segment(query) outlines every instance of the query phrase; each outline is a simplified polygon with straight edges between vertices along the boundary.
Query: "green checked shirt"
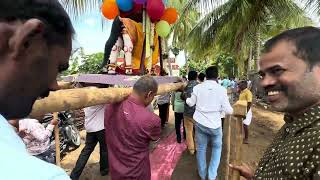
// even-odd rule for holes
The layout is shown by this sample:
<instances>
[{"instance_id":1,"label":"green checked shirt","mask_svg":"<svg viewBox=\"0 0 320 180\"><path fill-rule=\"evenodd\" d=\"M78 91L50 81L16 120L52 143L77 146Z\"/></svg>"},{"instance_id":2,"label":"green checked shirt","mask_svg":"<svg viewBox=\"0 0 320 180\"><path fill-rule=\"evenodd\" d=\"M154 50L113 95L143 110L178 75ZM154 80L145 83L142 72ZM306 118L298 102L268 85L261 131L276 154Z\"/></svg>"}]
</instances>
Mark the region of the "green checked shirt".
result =
<instances>
[{"instance_id":1,"label":"green checked shirt","mask_svg":"<svg viewBox=\"0 0 320 180\"><path fill-rule=\"evenodd\" d=\"M286 115L284 119L286 123L279 131L271 145L267 149L263 157L260 161L258 168L256 171L254 179L261 179L265 180L272 179L312 179L316 180L320 179L320 104L309 109L300 115L293 117Z\"/></svg>"}]
</instances>

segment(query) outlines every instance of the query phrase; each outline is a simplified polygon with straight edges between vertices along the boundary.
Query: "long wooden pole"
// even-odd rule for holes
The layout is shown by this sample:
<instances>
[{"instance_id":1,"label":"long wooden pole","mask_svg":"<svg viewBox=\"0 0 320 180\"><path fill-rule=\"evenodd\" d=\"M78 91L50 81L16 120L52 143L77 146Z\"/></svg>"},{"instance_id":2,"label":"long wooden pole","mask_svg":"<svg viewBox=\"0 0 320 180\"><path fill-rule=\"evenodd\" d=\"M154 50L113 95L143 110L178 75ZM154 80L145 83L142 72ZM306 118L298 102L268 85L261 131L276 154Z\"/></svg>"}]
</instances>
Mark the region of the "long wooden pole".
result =
<instances>
[{"instance_id":1,"label":"long wooden pole","mask_svg":"<svg viewBox=\"0 0 320 180\"><path fill-rule=\"evenodd\" d=\"M59 89L69 89L74 88L72 87L73 83L69 82L65 82L59 81L58 83Z\"/></svg>"},{"instance_id":2,"label":"long wooden pole","mask_svg":"<svg viewBox=\"0 0 320 180\"><path fill-rule=\"evenodd\" d=\"M81 88L77 89L60 90L55 92L50 93L49 97L36 101L31 112L30 116L37 116L42 115L47 113L64 111L69 110L74 110L96 105L103 104L116 103L122 101L126 98L131 94L132 90L131 88ZM181 88L186 85L183 83L171 83L167 84L163 84L159 85L157 94L163 94L169 92L175 91Z\"/></svg>"},{"instance_id":3,"label":"long wooden pole","mask_svg":"<svg viewBox=\"0 0 320 180\"><path fill-rule=\"evenodd\" d=\"M59 129L58 125L55 125L54 130L55 142L55 146L56 158L55 156L56 164L57 166L61 166L60 159L60 146L59 133ZM53 117L57 122L58 120L58 113L56 112L54 114L53 112Z\"/></svg>"}]
</instances>

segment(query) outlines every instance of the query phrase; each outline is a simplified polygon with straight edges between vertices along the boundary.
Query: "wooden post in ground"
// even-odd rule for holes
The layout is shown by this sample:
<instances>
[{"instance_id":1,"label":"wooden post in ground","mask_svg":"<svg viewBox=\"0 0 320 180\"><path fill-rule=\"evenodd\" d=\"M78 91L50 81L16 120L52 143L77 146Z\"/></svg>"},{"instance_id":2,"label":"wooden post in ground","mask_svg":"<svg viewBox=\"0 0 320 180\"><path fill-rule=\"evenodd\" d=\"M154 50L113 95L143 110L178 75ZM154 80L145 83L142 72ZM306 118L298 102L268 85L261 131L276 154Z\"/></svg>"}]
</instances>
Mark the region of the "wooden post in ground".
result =
<instances>
[{"instance_id":1,"label":"wooden post in ground","mask_svg":"<svg viewBox=\"0 0 320 180\"><path fill-rule=\"evenodd\" d=\"M229 172L230 154L230 136L231 130L230 126L231 116L229 115L227 115L224 120L223 125L223 135L222 152L221 159L219 168L218 173L218 179L228 180L229 178Z\"/></svg>"},{"instance_id":2,"label":"wooden post in ground","mask_svg":"<svg viewBox=\"0 0 320 180\"><path fill-rule=\"evenodd\" d=\"M226 116L223 122L223 137L222 150L221 159L218 171L218 179L229 180L229 173L230 155L230 150L231 132L231 115L226 115ZM230 97L232 92L231 89L228 89L227 91L228 97Z\"/></svg>"},{"instance_id":3,"label":"wooden post in ground","mask_svg":"<svg viewBox=\"0 0 320 180\"><path fill-rule=\"evenodd\" d=\"M240 165L241 163L241 148L243 141L243 134L242 132L243 126L242 124L243 118L246 114L247 107L247 103L244 101L237 101L233 106L234 113L231 117L230 122L231 133L230 134L230 163L236 165ZM229 180L240 180L240 175L239 171L235 171L231 170L229 174Z\"/></svg>"},{"instance_id":4,"label":"wooden post in ground","mask_svg":"<svg viewBox=\"0 0 320 180\"><path fill-rule=\"evenodd\" d=\"M56 164L57 166L61 166L60 161L60 144L59 133L59 129L58 125L55 125L54 130L55 142L55 146L56 158L55 156ZM56 113L53 113L53 118L58 121L58 113L54 112Z\"/></svg>"}]
</instances>

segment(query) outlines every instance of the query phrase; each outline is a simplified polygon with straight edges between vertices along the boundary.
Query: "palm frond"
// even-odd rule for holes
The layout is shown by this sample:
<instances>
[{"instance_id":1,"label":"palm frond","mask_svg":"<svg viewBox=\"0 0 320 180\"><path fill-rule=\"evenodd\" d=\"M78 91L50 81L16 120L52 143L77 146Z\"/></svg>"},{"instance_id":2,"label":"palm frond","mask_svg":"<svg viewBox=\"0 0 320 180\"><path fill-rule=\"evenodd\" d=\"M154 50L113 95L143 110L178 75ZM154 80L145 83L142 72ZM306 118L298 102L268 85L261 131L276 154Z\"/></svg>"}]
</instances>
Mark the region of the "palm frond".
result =
<instances>
[{"instance_id":1,"label":"palm frond","mask_svg":"<svg viewBox=\"0 0 320 180\"><path fill-rule=\"evenodd\" d=\"M320 15L320 0L305 0L305 6L304 8L310 12L313 13L318 13L316 14Z\"/></svg>"},{"instance_id":2,"label":"palm frond","mask_svg":"<svg viewBox=\"0 0 320 180\"><path fill-rule=\"evenodd\" d=\"M71 18L76 19L80 18L82 15L88 12L94 11L98 11L102 2L102 0L59 0L59 1L66 10L71 17Z\"/></svg>"}]
</instances>

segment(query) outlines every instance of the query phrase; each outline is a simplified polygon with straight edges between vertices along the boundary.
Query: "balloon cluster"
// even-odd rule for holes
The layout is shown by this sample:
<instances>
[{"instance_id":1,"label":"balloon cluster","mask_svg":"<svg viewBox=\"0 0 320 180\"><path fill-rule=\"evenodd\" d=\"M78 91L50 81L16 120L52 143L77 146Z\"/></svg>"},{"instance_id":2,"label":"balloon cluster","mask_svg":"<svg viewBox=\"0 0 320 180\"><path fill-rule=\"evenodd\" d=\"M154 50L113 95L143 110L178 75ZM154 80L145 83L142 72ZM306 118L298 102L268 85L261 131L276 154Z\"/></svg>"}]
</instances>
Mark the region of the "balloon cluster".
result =
<instances>
[{"instance_id":1,"label":"balloon cluster","mask_svg":"<svg viewBox=\"0 0 320 180\"><path fill-rule=\"evenodd\" d=\"M153 23L156 23L156 31L160 37L167 37L169 34L171 29L171 25L175 23L177 21L178 15L177 10L174 8L166 8L167 0L104 0L103 4L101 8L102 13L106 18L111 20L121 13L129 14L136 11L140 11L141 10L141 6L146 4L146 7L147 13Z\"/></svg>"}]
</instances>

